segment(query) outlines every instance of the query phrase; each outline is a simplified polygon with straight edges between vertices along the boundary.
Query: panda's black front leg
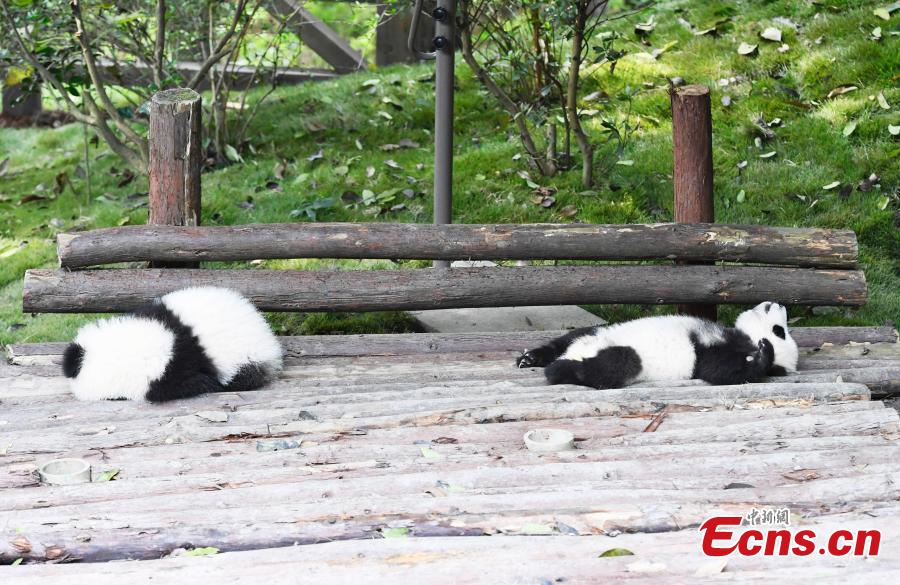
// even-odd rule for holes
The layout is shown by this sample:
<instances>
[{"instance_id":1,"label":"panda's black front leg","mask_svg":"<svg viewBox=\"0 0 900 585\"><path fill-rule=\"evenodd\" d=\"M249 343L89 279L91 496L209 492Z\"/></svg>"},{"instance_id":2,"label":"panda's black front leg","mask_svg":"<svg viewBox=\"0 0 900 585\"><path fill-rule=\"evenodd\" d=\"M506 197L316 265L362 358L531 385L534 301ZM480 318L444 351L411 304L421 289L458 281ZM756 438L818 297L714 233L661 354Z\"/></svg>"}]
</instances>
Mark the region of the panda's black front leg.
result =
<instances>
[{"instance_id":1,"label":"panda's black front leg","mask_svg":"<svg viewBox=\"0 0 900 585\"><path fill-rule=\"evenodd\" d=\"M586 327L572 330L572 331L551 341L544 345L531 350L525 350L522 355L516 359L516 365L520 368L544 367L550 364L559 358L568 348L575 339L594 333L597 327Z\"/></svg>"},{"instance_id":2,"label":"panda's black front leg","mask_svg":"<svg viewBox=\"0 0 900 585\"><path fill-rule=\"evenodd\" d=\"M737 347L726 345L720 345L699 349L695 368L694 377L701 379L713 385L730 385L761 381L765 379L774 359L774 349L771 343L765 339L761 339L754 350L752 344L741 347Z\"/></svg>"}]
</instances>

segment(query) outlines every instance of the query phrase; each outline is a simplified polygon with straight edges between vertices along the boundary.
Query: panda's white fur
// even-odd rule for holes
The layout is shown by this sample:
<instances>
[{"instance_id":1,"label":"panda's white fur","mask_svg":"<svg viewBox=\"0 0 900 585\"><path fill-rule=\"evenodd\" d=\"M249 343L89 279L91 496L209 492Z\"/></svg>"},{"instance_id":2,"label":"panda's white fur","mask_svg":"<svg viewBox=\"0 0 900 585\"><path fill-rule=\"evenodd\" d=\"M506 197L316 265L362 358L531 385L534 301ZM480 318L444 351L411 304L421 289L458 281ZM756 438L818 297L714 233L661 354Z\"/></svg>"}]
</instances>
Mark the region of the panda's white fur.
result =
<instances>
[{"instance_id":1,"label":"panda's white fur","mask_svg":"<svg viewBox=\"0 0 900 585\"><path fill-rule=\"evenodd\" d=\"M191 328L219 373L219 380L224 386L229 383L241 367L251 362L264 364L276 371L281 369L282 359L282 348L263 317L249 301L231 289L208 287L197 287L179 290L162 297L162 301L180 320Z\"/></svg>"},{"instance_id":2,"label":"panda's white fur","mask_svg":"<svg viewBox=\"0 0 900 585\"><path fill-rule=\"evenodd\" d=\"M96 321L81 328L65 353L63 367L73 393L80 400L123 399L161 401L192 396L211 391L254 389L274 379L282 367L282 348L262 316L248 300L232 290L214 287L196 287L175 291L130 314Z\"/></svg>"},{"instance_id":3,"label":"panda's white fur","mask_svg":"<svg viewBox=\"0 0 900 585\"><path fill-rule=\"evenodd\" d=\"M547 379L552 383L568 383L607 388L648 381L679 380L697 378L720 384L758 381L767 375L786 374L797 370L798 348L787 329L787 314L785 308L776 303L766 302L740 314L733 329L699 318L684 316L650 317L614 325L577 330L533 350L527 351L517 361L519 367L546 366Z\"/></svg>"}]
</instances>

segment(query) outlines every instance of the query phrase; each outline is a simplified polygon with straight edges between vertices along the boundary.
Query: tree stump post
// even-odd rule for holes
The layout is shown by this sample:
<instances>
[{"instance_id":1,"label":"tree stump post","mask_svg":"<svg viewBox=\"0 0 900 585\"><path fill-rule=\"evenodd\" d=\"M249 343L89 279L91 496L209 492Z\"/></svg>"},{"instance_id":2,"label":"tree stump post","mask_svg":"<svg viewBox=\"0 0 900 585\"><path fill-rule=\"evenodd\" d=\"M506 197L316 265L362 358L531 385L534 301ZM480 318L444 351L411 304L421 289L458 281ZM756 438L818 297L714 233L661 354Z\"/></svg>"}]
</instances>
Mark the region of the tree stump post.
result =
<instances>
[{"instance_id":1,"label":"tree stump post","mask_svg":"<svg viewBox=\"0 0 900 585\"><path fill-rule=\"evenodd\" d=\"M690 85L670 91L672 113L674 168L674 221L682 223L710 223L714 222L711 101L709 88L701 85ZM717 313L715 304L682 304L677 306L679 313L716 320ZM677 264L690 264L676 261Z\"/></svg>"},{"instance_id":2,"label":"tree stump post","mask_svg":"<svg viewBox=\"0 0 900 585\"><path fill-rule=\"evenodd\" d=\"M190 89L174 89L158 92L152 96L150 108L149 145L149 214L148 223L158 225L195 226L200 225L201 201L201 95ZM152 263L153 267L197 267L199 263Z\"/></svg>"}]
</instances>

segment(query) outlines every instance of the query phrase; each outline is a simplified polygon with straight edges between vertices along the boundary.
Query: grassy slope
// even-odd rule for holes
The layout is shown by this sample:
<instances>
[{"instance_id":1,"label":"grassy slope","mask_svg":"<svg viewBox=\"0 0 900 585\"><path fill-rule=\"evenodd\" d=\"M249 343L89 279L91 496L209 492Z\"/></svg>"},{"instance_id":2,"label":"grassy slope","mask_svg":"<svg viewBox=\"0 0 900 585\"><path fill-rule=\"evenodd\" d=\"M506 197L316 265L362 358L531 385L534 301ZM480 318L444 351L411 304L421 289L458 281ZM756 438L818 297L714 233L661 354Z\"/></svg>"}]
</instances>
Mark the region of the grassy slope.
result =
<instances>
[{"instance_id":1,"label":"grassy slope","mask_svg":"<svg viewBox=\"0 0 900 585\"><path fill-rule=\"evenodd\" d=\"M596 71L585 85L584 94L601 89L613 98L589 124L600 142L600 115L641 124L620 158L634 161L632 166L604 163L597 188L585 193L575 172L536 182L558 189L554 208L544 209L529 203L530 190L515 171L528 170L508 122L462 66L458 73L455 217L458 222L527 222L570 221L558 212L568 204L578 207L577 219L584 222L645 222L671 219L671 131L664 77L673 76L713 86L717 221L795 226L850 227L860 235L863 265L870 285L870 303L862 310L815 316L800 308L792 313L804 323L880 324L900 315L900 238L895 195L884 210L879 208L900 184L897 144L887 132L887 124L900 124L900 94L892 77L900 68L897 38L889 35L900 13L887 23L873 15L874 2L830 1L827 8L806 2L666 2L655 9L658 24L650 39L655 48L677 39L678 43L656 61L629 35L628 54L611 77L606 69ZM280 89L262 108L250 137L256 154L246 153L246 163L204 174L204 222L208 224L308 221L290 214L314 201L369 189L376 193L402 187L430 193L433 96L426 65L353 75L330 83ZM0 159L10 156L10 169L0 184L0 342L65 339L88 317L43 315L35 317L21 315L21 278L25 268L53 265L56 231L144 221L145 208L129 209L142 199L127 196L147 191L141 178L119 188L121 164L99 147L91 147L93 199L88 203L84 183L73 171L82 158L83 134L78 126L49 130L0 130ZM412 327L403 315L390 313L361 316L275 315L272 320L282 332L397 331ZM318 212L319 221L428 221L431 212L427 196L409 200L399 193L389 205L404 203L407 209L374 215L375 208L340 203ZM803 25L799 33L779 24L790 50L784 54L756 35L777 16L786 16ZM845 199L821 187L833 181L854 184L872 172L882 177L881 191L853 192ZM757 149L750 119L756 113L785 121L775 139ZM393 263L297 261L268 261L265 266L283 268L326 266L380 268ZM719 36L694 37L676 18L681 17L699 28L730 15L732 27ZM622 306L595 308L614 320L661 309ZM760 44L760 55L752 59L735 54L741 41ZM861 89L832 100L824 99L832 87L852 83ZM264 188L282 160L287 165L278 191ZM378 147L406 138L423 146L386 152ZM55 176L66 171L74 186L54 195ZM799 107L786 88L820 104L812 109ZM53 198L18 205L19 198L32 192ZM871 97L883 90L892 109L884 111ZM880 43L869 39L869 32L878 25L886 32ZM642 89L630 102L619 98L626 87ZM746 81L721 87L718 80L741 75ZM848 138L841 131L850 119L859 123ZM723 94L733 98L730 108L720 105ZM378 79L371 94L362 82ZM403 168L397 171L384 164L390 158ZM750 164L739 174L736 164L744 159ZM761 160L759 154L774 150L777 156ZM321 160L305 160L321 148ZM252 208L237 205L252 196ZM615 24L628 33L628 22Z\"/></svg>"}]
</instances>

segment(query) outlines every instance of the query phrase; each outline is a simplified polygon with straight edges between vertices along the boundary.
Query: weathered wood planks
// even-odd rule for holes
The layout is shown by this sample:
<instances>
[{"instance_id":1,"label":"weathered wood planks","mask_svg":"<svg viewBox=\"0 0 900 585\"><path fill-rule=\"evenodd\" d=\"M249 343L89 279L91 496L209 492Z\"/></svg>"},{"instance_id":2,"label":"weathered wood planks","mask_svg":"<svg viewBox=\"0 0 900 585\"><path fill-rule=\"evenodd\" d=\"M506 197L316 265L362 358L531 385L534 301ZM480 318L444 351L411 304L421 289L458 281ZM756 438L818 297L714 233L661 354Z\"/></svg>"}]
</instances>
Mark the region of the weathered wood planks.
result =
<instances>
[{"instance_id":1,"label":"weathered wood planks","mask_svg":"<svg viewBox=\"0 0 900 585\"><path fill-rule=\"evenodd\" d=\"M669 259L773 264L808 267L855 268L859 250L854 232L847 230L711 224L654 224L616 225L530 224L526 225L464 224L442 225L370 223L313 223L309 224L265 224L199 227L125 226L57 236L60 266L72 268L131 261L214 261L271 258L324 258L473 260L560 259L635 260Z\"/></svg>"}]
</instances>

